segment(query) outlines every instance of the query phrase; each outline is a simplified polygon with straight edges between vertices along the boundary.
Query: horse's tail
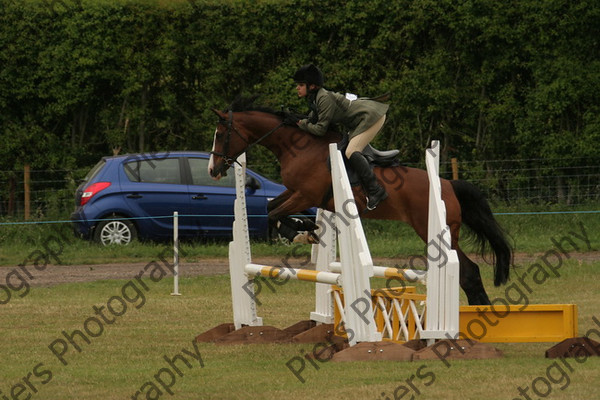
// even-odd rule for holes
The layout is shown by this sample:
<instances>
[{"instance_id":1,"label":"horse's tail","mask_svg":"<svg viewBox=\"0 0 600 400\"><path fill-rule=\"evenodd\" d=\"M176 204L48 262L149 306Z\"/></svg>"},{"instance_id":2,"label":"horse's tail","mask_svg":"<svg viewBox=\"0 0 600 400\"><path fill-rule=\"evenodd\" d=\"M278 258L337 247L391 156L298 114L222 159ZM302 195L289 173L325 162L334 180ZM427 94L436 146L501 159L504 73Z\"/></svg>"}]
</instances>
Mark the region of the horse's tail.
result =
<instances>
[{"instance_id":1,"label":"horse's tail","mask_svg":"<svg viewBox=\"0 0 600 400\"><path fill-rule=\"evenodd\" d=\"M487 201L485 197L477 187L467 181L459 180L451 181L453 189L461 207L462 217L462 221L469 229L470 235L477 247L480 254L484 257L490 246L493 253L493 259L491 260L494 265L494 285L498 286L507 282L509 275L510 266L513 260L513 249L508 240L506 234L494 217Z\"/></svg>"}]
</instances>

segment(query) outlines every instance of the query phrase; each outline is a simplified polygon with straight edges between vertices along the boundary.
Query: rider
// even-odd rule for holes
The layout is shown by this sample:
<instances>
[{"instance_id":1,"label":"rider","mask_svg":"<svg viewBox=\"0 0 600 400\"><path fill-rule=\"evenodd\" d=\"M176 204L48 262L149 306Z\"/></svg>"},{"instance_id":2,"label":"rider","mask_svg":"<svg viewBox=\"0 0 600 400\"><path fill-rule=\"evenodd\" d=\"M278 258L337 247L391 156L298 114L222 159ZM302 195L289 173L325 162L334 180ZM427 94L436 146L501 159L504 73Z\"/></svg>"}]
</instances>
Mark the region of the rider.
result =
<instances>
[{"instance_id":1,"label":"rider","mask_svg":"<svg viewBox=\"0 0 600 400\"><path fill-rule=\"evenodd\" d=\"M296 122L299 128L317 136L325 135L330 125L339 123L349 129L349 141L345 154L352 168L356 171L367 194L367 209L372 210L387 197L386 191L378 182L362 152L366 146L370 143L383 126L389 106L373 100L357 98L329 91L323 88L323 75L320 69L312 64L301 66L292 77L297 84L296 89L299 97L307 99L310 110L309 117Z\"/></svg>"}]
</instances>

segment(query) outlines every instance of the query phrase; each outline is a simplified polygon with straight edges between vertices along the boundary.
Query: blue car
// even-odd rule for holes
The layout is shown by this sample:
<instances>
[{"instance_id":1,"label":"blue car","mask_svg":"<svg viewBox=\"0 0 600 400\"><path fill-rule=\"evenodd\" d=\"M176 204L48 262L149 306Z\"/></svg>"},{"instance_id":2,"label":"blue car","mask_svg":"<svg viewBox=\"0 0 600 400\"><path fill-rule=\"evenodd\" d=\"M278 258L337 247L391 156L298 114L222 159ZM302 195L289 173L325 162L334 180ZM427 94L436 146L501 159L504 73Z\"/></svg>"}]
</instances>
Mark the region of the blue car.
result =
<instances>
[{"instance_id":1,"label":"blue car","mask_svg":"<svg viewBox=\"0 0 600 400\"><path fill-rule=\"evenodd\" d=\"M179 237L231 238L235 185L233 172L219 181L212 180L207 173L209 154L204 152L183 151L145 154L133 154L109 157L104 157L86 176L76 192L76 209L71 216L76 235L103 244L127 244L138 238L156 240L173 238L173 214L176 210L179 215ZM272 233L267 220L267 203L286 189L282 186L248 169L246 180L246 189L250 237L268 239Z\"/></svg>"}]
</instances>

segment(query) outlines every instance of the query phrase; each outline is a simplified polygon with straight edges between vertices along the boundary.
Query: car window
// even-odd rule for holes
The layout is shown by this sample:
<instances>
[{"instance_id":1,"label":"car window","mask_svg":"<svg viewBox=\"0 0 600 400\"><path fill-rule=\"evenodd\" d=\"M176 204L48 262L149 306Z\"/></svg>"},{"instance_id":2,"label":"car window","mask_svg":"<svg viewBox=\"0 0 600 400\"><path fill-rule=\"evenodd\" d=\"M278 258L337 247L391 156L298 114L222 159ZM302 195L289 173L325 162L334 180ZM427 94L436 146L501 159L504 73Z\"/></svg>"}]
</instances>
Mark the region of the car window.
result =
<instances>
[{"instance_id":1,"label":"car window","mask_svg":"<svg viewBox=\"0 0 600 400\"><path fill-rule=\"evenodd\" d=\"M181 184L182 182L178 158L167 158L157 159L151 159L137 160L126 163L124 166L127 177L133 182L163 183L170 184Z\"/></svg>"},{"instance_id":2,"label":"car window","mask_svg":"<svg viewBox=\"0 0 600 400\"><path fill-rule=\"evenodd\" d=\"M211 178L208 173L208 166L209 160L204 158L190 158L188 159L191 172L193 185L214 186L235 187L235 176L233 170L229 171L228 175L217 181Z\"/></svg>"},{"instance_id":3,"label":"car window","mask_svg":"<svg viewBox=\"0 0 600 400\"><path fill-rule=\"evenodd\" d=\"M100 161L88 172L83 180L84 182L88 182L92 180L102 169L106 164L106 161L103 159Z\"/></svg>"}]
</instances>

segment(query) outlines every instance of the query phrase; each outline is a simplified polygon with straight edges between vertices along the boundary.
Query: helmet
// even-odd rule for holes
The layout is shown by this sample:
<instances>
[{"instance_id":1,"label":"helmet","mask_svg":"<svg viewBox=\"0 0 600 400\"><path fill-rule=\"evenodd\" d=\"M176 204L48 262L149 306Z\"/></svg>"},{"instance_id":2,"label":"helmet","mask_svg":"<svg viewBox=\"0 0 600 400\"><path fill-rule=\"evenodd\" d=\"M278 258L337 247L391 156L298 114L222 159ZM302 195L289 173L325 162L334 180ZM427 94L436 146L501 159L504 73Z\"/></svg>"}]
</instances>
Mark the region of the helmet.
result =
<instances>
[{"instance_id":1,"label":"helmet","mask_svg":"<svg viewBox=\"0 0 600 400\"><path fill-rule=\"evenodd\" d=\"M295 73L293 77L294 81L309 84L314 84L318 86L323 86L324 80L322 72L319 68L312 64L308 64L299 68Z\"/></svg>"}]
</instances>

